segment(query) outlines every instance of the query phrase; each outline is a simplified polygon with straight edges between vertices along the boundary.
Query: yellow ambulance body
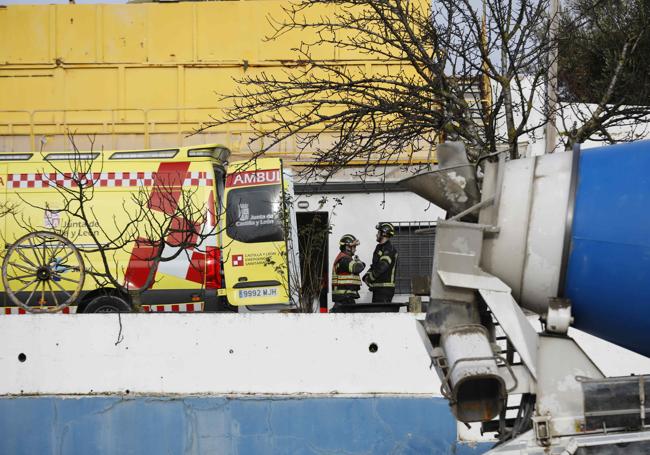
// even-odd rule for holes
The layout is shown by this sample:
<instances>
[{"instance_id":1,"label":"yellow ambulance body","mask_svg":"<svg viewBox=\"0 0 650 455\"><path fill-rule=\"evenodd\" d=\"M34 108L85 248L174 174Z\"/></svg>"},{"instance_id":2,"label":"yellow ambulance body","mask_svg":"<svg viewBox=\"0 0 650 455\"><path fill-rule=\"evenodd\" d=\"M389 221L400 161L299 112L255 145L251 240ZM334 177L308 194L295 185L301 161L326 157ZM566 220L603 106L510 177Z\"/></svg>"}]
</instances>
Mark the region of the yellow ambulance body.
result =
<instances>
[{"instance_id":1,"label":"yellow ambulance body","mask_svg":"<svg viewBox=\"0 0 650 455\"><path fill-rule=\"evenodd\" d=\"M38 311L56 306L69 295L79 279L78 269L59 262L74 262L75 255L53 246L50 259L41 260L47 249L28 235L36 231L62 235L77 249L85 252L80 256L86 271L79 297L65 312L130 311L132 302L129 295L116 289L104 280L93 279L93 271L101 271L104 265L99 254L91 251L100 244L106 247L125 229L135 229L139 239L107 253L108 265L120 283L131 289L143 288L150 269L153 245L145 241L157 224L173 223L168 231L164 256L174 258L157 264L151 284L140 296L144 311L166 311L237 310L238 306L261 307L290 304L289 293L279 286L274 291L256 292L261 286L246 288L241 285L244 276L250 283L266 283L278 281L288 273L284 227L272 242L249 242L235 253L247 257L266 254L275 266L261 267L254 260L235 268L226 231L240 220L228 220L228 215L242 217L239 210L225 210L228 149L218 145L204 145L158 150L20 153L0 153L0 180L2 210L3 272L2 296L3 312L7 314L24 312L10 297L16 297L23 303L29 298L29 307ZM182 226L174 209L184 204L196 208L194 222L202 240L191 248L175 247L173 222ZM78 176L81 168L87 176L88 187L84 188L88 225L68 213L78 205ZM52 275L47 283L34 278L35 283L30 285L40 259L44 265L39 272ZM281 161L277 160L264 161L267 170L282 175ZM133 221L141 211L143 201L151 216L147 223ZM27 235L22 244L10 247ZM272 205L272 210L282 210L278 205ZM231 265L224 270L224 260ZM230 246L237 244L238 237Z\"/></svg>"}]
</instances>

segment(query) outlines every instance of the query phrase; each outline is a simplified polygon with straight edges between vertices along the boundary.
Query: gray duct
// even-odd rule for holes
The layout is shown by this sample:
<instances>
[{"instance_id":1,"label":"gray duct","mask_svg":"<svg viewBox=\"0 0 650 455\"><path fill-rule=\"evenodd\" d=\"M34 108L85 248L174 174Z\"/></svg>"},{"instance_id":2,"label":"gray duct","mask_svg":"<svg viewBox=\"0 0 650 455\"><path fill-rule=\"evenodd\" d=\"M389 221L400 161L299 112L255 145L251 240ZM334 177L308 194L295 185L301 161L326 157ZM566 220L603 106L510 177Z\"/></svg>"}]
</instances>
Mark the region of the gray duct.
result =
<instances>
[{"instance_id":1,"label":"gray duct","mask_svg":"<svg viewBox=\"0 0 650 455\"><path fill-rule=\"evenodd\" d=\"M460 142L448 142L437 145L437 156L439 165L437 170L416 175L400 181L400 185L410 190L448 212L448 216L452 216L462 212L480 201L480 195L475 176L475 167L468 162L464 144Z\"/></svg>"}]
</instances>

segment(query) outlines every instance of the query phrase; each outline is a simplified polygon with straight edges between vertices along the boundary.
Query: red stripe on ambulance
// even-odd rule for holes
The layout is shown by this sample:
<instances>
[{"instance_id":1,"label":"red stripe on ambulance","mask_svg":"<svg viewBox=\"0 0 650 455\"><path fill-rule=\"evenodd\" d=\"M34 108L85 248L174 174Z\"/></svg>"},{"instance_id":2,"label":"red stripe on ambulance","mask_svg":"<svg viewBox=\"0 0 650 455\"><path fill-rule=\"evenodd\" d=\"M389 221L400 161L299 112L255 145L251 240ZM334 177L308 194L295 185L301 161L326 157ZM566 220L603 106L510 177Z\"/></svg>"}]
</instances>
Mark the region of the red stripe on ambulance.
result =
<instances>
[{"instance_id":1,"label":"red stripe on ambulance","mask_svg":"<svg viewBox=\"0 0 650 455\"><path fill-rule=\"evenodd\" d=\"M147 313L158 312L176 312L180 313L189 312L198 312L202 311L203 305L200 303L184 303L182 304L149 305L142 305L142 311ZM4 313L6 315L22 315L27 314L26 310L20 307L2 307L4 311L0 310L0 314ZM64 307L61 313L64 314L72 314L77 313L77 306Z\"/></svg>"},{"instance_id":2,"label":"red stripe on ambulance","mask_svg":"<svg viewBox=\"0 0 650 455\"><path fill-rule=\"evenodd\" d=\"M154 184L148 200L148 208L171 215L176 211L181 194L184 178L190 166L190 162L180 162L176 163L160 163L158 171L153 174ZM125 279L129 287L140 288L145 285L147 277L154 265L150 259L155 257L157 247L145 239L138 239L131 254L125 275ZM172 219L172 233L167 240L176 241L173 226L183 224L178 220ZM153 284L157 270L154 270L151 282Z\"/></svg>"},{"instance_id":3,"label":"red stripe on ambulance","mask_svg":"<svg viewBox=\"0 0 650 455\"><path fill-rule=\"evenodd\" d=\"M203 283L203 278L205 267L205 254L202 252L193 251L191 257L190 266L187 271L185 279L194 282L199 283Z\"/></svg>"},{"instance_id":4,"label":"red stripe on ambulance","mask_svg":"<svg viewBox=\"0 0 650 455\"><path fill-rule=\"evenodd\" d=\"M133 248L125 274L125 278L128 288L138 289L144 286L149 271L153 266L153 261L150 259L155 256L157 247L153 245L145 239L138 239ZM155 278L155 271L152 282L152 284Z\"/></svg>"},{"instance_id":5,"label":"red stripe on ambulance","mask_svg":"<svg viewBox=\"0 0 650 455\"><path fill-rule=\"evenodd\" d=\"M143 312L177 312L181 313L188 312L200 312L202 309L202 305L198 304L186 303L188 304L177 304L155 305L142 305Z\"/></svg>"},{"instance_id":6,"label":"red stripe on ambulance","mask_svg":"<svg viewBox=\"0 0 650 455\"><path fill-rule=\"evenodd\" d=\"M153 186L156 181L156 172L97 172L85 174L81 176L86 182L96 187L146 187ZM75 176L71 173L13 173L7 175L7 188L44 188L55 187L74 188L79 177ZM213 186L213 179L208 177L207 172L201 171L194 171L178 174L182 179L181 186Z\"/></svg>"},{"instance_id":7,"label":"red stripe on ambulance","mask_svg":"<svg viewBox=\"0 0 650 455\"><path fill-rule=\"evenodd\" d=\"M169 163L160 163L158 171L154 173L154 181L153 188L148 201L148 207L166 214L173 214L177 208L182 189L184 179L191 162L173 162Z\"/></svg>"},{"instance_id":8,"label":"red stripe on ambulance","mask_svg":"<svg viewBox=\"0 0 650 455\"><path fill-rule=\"evenodd\" d=\"M2 312L6 315L24 315L28 313L26 310L20 307L3 307L4 311ZM77 312L77 306L69 306L71 307L66 307L62 309L60 313L65 314L73 314ZM54 308L52 307L42 307L45 309L50 308ZM41 307L34 307L37 308Z\"/></svg>"}]
</instances>

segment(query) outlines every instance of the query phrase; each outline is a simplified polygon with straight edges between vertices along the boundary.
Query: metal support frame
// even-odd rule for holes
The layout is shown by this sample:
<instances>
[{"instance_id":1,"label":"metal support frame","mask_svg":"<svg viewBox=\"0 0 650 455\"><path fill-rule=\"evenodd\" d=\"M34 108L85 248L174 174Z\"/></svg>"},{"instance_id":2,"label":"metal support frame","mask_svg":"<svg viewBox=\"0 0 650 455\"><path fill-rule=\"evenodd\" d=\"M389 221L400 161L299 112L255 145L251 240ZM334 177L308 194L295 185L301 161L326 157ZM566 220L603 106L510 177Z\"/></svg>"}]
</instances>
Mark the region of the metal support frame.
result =
<instances>
[{"instance_id":1,"label":"metal support frame","mask_svg":"<svg viewBox=\"0 0 650 455\"><path fill-rule=\"evenodd\" d=\"M495 354L494 356L480 357L469 357L456 360L452 366L448 370L441 382L440 393L441 391L442 396L451 401L453 400L453 395L450 381L452 373L458 364L466 362L489 360L494 360L499 367L505 367L508 371L513 381L513 385L505 391L509 394L518 387L518 380L513 370L506 360L502 356ZM498 365L500 361L502 365Z\"/></svg>"}]
</instances>

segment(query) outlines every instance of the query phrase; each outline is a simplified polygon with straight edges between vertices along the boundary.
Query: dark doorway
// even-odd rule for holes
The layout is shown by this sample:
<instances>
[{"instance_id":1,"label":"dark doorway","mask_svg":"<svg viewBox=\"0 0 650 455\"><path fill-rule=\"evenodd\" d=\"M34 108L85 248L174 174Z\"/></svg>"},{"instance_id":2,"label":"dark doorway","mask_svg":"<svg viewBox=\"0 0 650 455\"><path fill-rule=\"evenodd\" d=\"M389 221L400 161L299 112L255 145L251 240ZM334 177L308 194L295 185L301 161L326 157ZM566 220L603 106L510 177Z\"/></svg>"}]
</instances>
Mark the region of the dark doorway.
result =
<instances>
[{"instance_id":1,"label":"dark doorway","mask_svg":"<svg viewBox=\"0 0 650 455\"><path fill-rule=\"evenodd\" d=\"M329 278L328 267L329 262L328 253L328 242L330 228L328 212L297 212L297 221L299 248L299 254L302 277L302 284L300 294L301 306L303 311L310 312L317 311L311 304L317 301L321 312L327 312L327 299Z\"/></svg>"}]
</instances>

